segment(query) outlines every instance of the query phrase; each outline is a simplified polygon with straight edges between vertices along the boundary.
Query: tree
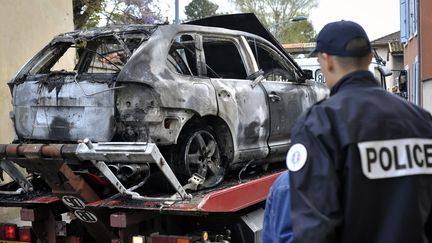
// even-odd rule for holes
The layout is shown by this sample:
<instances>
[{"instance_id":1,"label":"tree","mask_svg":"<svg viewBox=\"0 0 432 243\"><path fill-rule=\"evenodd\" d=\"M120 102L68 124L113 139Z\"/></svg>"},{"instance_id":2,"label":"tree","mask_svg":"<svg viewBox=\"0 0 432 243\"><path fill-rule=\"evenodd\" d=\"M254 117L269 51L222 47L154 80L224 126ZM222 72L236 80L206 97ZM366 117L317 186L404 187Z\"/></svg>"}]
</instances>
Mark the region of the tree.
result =
<instances>
[{"instance_id":1,"label":"tree","mask_svg":"<svg viewBox=\"0 0 432 243\"><path fill-rule=\"evenodd\" d=\"M310 42L314 41L316 34L316 33L311 22L309 21L302 21L300 22L295 22L287 25L282 28L281 27L280 35L278 40L282 43L303 43Z\"/></svg>"},{"instance_id":2,"label":"tree","mask_svg":"<svg viewBox=\"0 0 432 243\"><path fill-rule=\"evenodd\" d=\"M185 8L185 13L188 21L189 21L206 17L216 15L216 12L219 7L218 5L213 3L208 0L192 0Z\"/></svg>"},{"instance_id":3,"label":"tree","mask_svg":"<svg viewBox=\"0 0 432 243\"><path fill-rule=\"evenodd\" d=\"M97 15L102 11L102 7L105 0L73 0L72 5L73 3L73 13L74 29L78 29L96 26L99 22L101 18Z\"/></svg>"},{"instance_id":4,"label":"tree","mask_svg":"<svg viewBox=\"0 0 432 243\"><path fill-rule=\"evenodd\" d=\"M157 6L156 0L105 0L103 5L103 9L104 9L101 13L106 22L105 25L107 26L113 24L153 24L157 22L161 22L160 10Z\"/></svg>"},{"instance_id":5,"label":"tree","mask_svg":"<svg viewBox=\"0 0 432 243\"><path fill-rule=\"evenodd\" d=\"M239 9L242 12L252 12L256 14L258 18L275 36L279 41L281 36L284 31L284 29L290 27L290 25L295 23L290 22L290 18L291 19L297 16L303 16L308 17L309 11L313 8L317 6L317 0L231 0ZM303 26L307 28L307 25Z\"/></svg>"},{"instance_id":6,"label":"tree","mask_svg":"<svg viewBox=\"0 0 432 243\"><path fill-rule=\"evenodd\" d=\"M103 24L102 21L104 21L105 25L118 24L152 24L156 22L161 22L160 10L157 6L157 0L73 0L73 5L74 25L75 29L94 27Z\"/></svg>"}]
</instances>

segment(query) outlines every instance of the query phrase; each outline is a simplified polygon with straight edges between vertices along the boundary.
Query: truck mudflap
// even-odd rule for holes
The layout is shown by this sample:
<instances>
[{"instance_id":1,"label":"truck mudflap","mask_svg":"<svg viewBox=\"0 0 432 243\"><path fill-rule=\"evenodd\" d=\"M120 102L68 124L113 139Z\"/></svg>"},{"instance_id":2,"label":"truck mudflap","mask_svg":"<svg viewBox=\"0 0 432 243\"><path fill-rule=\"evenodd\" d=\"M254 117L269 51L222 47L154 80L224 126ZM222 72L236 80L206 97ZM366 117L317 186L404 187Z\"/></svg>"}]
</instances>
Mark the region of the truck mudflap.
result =
<instances>
[{"instance_id":1,"label":"truck mudflap","mask_svg":"<svg viewBox=\"0 0 432 243\"><path fill-rule=\"evenodd\" d=\"M93 143L87 138L77 144L9 144L0 146L0 167L21 187L14 191L1 191L0 194L13 195L25 192L30 193L35 190L30 180L17 168L16 164L24 168L43 179L52 191L52 195L58 198L60 202L82 222L90 233L101 242L109 242L114 236L109 224L109 215L106 208L87 207L87 204L101 200L97 193L81 175L74 173L71 166L82 163L92 164L107 180L118 191L118 195L138 200L153 201L177 201L190 199L191 195L186 192L161 154L155 144L149 143ZM105 162L155 164L173 187L177 193L167 197L150 197L141 195L133 190L141 186L145 181L127 189L107 166Z\"/></svg>"}]
</instances>

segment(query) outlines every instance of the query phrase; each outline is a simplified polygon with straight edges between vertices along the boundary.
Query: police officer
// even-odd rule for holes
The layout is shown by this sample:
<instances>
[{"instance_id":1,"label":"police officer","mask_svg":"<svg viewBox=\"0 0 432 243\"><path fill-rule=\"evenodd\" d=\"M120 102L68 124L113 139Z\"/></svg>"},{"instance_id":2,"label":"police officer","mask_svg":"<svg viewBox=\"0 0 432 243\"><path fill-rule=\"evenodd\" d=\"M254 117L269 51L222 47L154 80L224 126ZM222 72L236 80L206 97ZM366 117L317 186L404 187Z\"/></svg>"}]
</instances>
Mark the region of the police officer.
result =
<instances>
[{"instance_id":1,"label":"police officer","mask_svg":"<svg viewBox=\"0 0 432 243\"><path fill-rule=\"evenodd\" d=\"M363 28L356 23L349 21L338 21L326 25L320 32L317 38L316 52L321 69L331 90L329 98L314 105L298 118L292 132L292 146L287 155L287 164L290 174L291 217L295 242L308 243L334 242L355 243L427 243L425 225L431 213L432 197L432 117L428 112L382 89L368 68L372 58L370 42ZM280 210L290 210L285 207Z\"/></svg>"}]
</instances>

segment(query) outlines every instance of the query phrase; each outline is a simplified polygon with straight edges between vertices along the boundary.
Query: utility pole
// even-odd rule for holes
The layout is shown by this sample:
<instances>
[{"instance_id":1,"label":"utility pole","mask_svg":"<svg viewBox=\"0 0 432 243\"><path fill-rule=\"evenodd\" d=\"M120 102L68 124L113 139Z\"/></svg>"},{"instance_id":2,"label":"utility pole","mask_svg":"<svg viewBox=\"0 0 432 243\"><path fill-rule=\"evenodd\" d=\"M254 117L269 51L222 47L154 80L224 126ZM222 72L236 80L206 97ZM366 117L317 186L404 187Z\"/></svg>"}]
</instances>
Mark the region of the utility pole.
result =
<instances>
[{"instance_id":1,"label":"utility pole","mask_svg":"<svg viewBox=\"0 0 432 243\"><path fill-rule=\"evenodd\" d=\"M175 0L175 24L180 24L179 15L179 0Z\"/></svg>"}]
</instances>

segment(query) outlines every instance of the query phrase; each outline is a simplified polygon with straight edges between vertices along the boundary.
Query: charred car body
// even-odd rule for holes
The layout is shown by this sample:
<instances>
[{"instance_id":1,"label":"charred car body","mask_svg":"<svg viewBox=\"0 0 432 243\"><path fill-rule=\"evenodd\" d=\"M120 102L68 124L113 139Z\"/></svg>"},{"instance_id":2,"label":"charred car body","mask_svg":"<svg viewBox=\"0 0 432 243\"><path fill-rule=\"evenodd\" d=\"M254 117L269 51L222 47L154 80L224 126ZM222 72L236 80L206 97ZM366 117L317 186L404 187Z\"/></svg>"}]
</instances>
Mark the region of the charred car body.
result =
<instances>
[{"instance_id":1,"label":"charred car body","mask_svg":"<svg viewBox=\"0 0 432 243\"><path fill-rule=\"evenodd\" d=\"M12 117L17 138L15 143L73 143L81 139L88 138L94 142L152 142L158 145L179 178L185 180L197 173L207 179L203 186L212 186L220 182L227 170L241 167L250 162L259 163L283 160L290 145L290 130L297 116L309 106L328 95L327 87L308 79L298 66L261 25L255 28L257 35L242 31L238 25L230 29L204 26L205 22L198 22L188 24L156 26L152 25L134 25L102 28L86 31L78 31L59 35L23 67L9 84L13 99ZM122 181L140 180L140 171L147 170L140 165L109 163L109 166ZM248 19L247 28L254 29Z\"/></svg>"}]
</instances>

